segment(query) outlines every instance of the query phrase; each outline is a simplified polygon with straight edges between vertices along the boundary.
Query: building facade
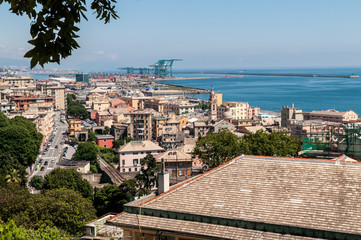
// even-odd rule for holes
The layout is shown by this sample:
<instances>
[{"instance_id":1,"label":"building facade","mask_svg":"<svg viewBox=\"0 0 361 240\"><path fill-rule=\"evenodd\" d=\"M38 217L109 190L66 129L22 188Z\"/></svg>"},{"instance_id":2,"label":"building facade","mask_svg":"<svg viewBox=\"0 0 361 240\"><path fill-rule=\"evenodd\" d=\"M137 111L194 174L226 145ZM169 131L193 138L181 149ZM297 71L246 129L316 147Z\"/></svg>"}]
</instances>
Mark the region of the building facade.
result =
<instances>
[{"instance_id":1,"label":"building facade","mask_svg":"<svg viewBox=\"0 0 361 240\"><path fill-rule=\"evenodd\" d=\"M119 161L120 171L124 173L129 172L139 172L141 167L140 160L144 158L149 154L153 155L155 156L164 152L164 149L156 144L148 140L144 141L134 141L130 142L123 146L119 149Z\"/></svg>"},{"instance_id":2,"label":"building facade","mask_svg":"<svg viewBox=\"0 0 361 240\"><path fill-rule=\"evenodd\" d=\"M129 131L128 132L128 136L133 138L137 140L151 140L152 138L152 117L150 113L149 112L141 111L134 111L129 114L131 122Z\"/></svg>"}]
</instances>

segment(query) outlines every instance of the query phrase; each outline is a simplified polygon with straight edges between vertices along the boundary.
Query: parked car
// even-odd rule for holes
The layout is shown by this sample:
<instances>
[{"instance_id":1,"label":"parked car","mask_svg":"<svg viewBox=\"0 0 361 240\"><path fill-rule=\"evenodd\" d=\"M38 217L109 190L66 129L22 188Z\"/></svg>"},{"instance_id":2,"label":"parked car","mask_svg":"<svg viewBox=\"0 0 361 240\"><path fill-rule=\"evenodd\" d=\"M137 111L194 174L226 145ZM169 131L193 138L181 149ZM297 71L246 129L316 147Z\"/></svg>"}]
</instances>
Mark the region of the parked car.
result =
<instances>
[{"instance_id":1,"label":"parked car","mask_svg":"<svg viewBox=\"0 0 361 240\"><path fill-rule=\"evenodd\" d=\"M45 167L43 167L45 166L41 167L40 171L44 171Z\"/></svg>"},{"instance_id":2,"label":"parked car","mask_svg":"<svg viewBox=\"0 0 361 240\"><path fill-rule=\"evenodd\" d=\"M45 161L44 165L48 165L48 161Z\"/></svg>"}]
</instances>

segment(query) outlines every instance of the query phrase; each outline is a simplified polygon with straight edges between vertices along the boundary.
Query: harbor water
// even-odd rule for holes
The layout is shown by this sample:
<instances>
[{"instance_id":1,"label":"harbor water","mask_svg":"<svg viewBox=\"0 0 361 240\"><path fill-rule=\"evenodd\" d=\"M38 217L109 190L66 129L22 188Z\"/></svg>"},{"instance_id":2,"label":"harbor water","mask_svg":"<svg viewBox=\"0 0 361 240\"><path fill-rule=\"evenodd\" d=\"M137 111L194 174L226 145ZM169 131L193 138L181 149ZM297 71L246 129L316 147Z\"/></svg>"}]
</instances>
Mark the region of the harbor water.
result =
<instances>
[{"instance_id":1,"label":"harbor water","mask_svg":"<svg viewBox=\"0 0 361 240\"><path fill-rule=\"evenodd\" d=\"M341 111L354 110L356 113L361 114L361 78L312 77L292 76L245 76L241 78L230 78L222 77L218 78L187 80L170 80L161 82L193 87L210 89L212 86L215 91L223 93L223 101L240 101L249 102L250 106L260 107L261 109L279 112L283 105L290 105L295 104L295 107L304 111L335 109ZM306 69L279 69L245 70L248 72L294 74L333 74L361 75L361 68L310 68ZM176 77L193 77L186 74L175 74ZM201 96L194 96L205 100L209 98L207 95ZM244 70L238 71L234 70L229 72L239 72L241 75ZM225 72L225 70L213 71L216 72Z\"/></svg>"}]
</instances>

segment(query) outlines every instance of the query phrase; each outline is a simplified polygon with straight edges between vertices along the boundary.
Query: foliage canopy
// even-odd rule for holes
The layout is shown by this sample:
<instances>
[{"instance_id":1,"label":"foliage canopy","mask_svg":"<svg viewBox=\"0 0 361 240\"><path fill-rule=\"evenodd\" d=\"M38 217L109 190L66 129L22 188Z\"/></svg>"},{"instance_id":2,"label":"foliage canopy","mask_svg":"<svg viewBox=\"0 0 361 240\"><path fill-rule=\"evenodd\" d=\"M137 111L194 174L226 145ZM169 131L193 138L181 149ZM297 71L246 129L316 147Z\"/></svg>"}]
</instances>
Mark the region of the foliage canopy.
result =
<instances>
[{"instance_id":1,"label":"foliage canopy","mask_svg":"<svg viewBox=\"0 0 361 240\"><path fill-rule=\"evenodd\" d=\"M32 39L27 42L34 47L23 56L31 59L30 64L32 68L39 64L43 67L45 63L54 62L60 64L60 60L72 55L72 51L80 47L76 40L79 36L76 33L80 30L76 25L80 23L82 19L88 20L85 14L87 11L86 4L86 0L60 1L25 0L0 0L0 5L4 2L9 3L10 7L9 11L17 15L26 15L31 21L30 33ZM96 18L104 22L105 24L110 22L111 18L118 19L114 4L117 0L92 0L90 8L95 12Z\"/></svg>"},{"instance_id":2,"label":"foliage canopy","mask_svg":"<svg viewBox=\"0 0 361 240\"><path fill-rule=\"evenodd\" d=\"M138 193L137 188L137 184L135 179L126 180L119 186L111 184L106 186L96 193L94 197L94 205L97 211L97 215L100 216L110 212L122 212L124 204L128 202L132 201L137 194Z\"/></svg>"},{"instance_id":3,"label":"foliage canopy","mask_svg":"<svg viewBox=\"0 0 361 240\"><path fill-rule=\"evenodd\" d=\"M36 230L32 229L24 229L26 228L20 226L18 227L13 220L12 220L5 224L0 224L0 239L6 239L29 240L65 240L69 239L69 236L65 233L58 229L54 227L46 227L44 226Z\"/></svg>"},{"instance_id":4,"label":"foliage canopy","mask_svg":"<svg viewBox=\"0 0 361 240\"><path fill-rule=\"evenodd\" d=\"M0 112L0 156L3 156L5 154L9 154L13 160L19 162L21 165L26 166L30 165L35 162L36 158L39 153L39 149L43 138L42 134L38 132L34 124L22 116L18 116L10 120L5 116L3 112Z\"/></svg>"},{"instance_id":5,"label":"foliage canopy","mask_svg":"<svg viewBox=\"0 0 361 240\"><path fill-rule=\"evenodd\" d=\"M83 179L80 173L73 169L65 169L57 168L55 169L45 176L44 182L42 185L42 190L46 191L49 190L64 188L71 189L79 193L85 198L92 198L93 194L92 193L92 188L90 184L87 180Z\"/></svg>"},{"instance_id":6,"label":"foliage canopy","mask_svg":"<svg viewBox=\"0 0 361 240\"><path fill-rule=\"evenodd\" d=\"M288 133L283 131L270 133L265 132L261 130L254 133L247 133L242 139L238 139L234 134L226 130L223 130L217 133L211 133L202 138L198 139L196 146L192 154L198 156L206 167L213 168L218 166L242 154L249 155L274 156L283 157L288 157L297 156L297 154L301 148L301 140L292 136Z\"/></svg>"}]
</instances>

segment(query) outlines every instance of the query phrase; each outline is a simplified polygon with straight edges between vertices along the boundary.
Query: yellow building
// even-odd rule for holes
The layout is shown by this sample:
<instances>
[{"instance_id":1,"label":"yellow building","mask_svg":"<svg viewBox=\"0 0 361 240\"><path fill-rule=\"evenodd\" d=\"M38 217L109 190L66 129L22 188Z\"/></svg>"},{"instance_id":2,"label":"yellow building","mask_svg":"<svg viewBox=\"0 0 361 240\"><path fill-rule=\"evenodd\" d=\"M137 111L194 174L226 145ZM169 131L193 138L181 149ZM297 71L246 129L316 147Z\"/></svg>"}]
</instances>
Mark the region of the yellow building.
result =
<instances>
[{"instance_id":1,"label":"yellow building","mask_svg":"<svg viewBox=\"0 0 361 240\"><path fill-rule=\"evenodd\" d=\"M81 131L81 120L79 119L69 119L69 136L74 136L76 131Z\"/></svg>"},{"instance_id":2,"label":"yellow building","mask_svg":"<svg viewBox=\"0 0 361 240\"><path fill-rule=\"evenodd\" d=\"M217 107L217 117L218 119L222 119L223 114L227 109L228 106L232 114L232 119L235 120L246 119L248 118L248 114L249 106L248 102L223 102L221 106Z\"/></svg>"},{"instance_id":3,"label":"yellow building","mask_svg":"<svg viewBox=\"0 0 361 240\"><path fill-rule=\"evenodd\" d=\"M134 97L123 97L122 100L125 101L126 104L132 107L136 110L143 110L144 108L144 98Z\"/></svg>"},{"instance_id":4,"label":"yellow building","mask_svg":"<svg viewBox=\"0 0 361 240\"><path fill-rule=\"evenodd\" d=\"M179 121L179 131L182 131L184 126L186 125L189 119L190 118L185 117L181 117L178 121Z\"/></svg>"},{"instance_id":5,"label":"yellow building","mask_svg":"<svg viewBox=\"0 0 361 240\"><path fill-rule=\"evenodd\" d=\"M165 124L168 120L170 118L165 117L161 116L163 117L153 117L152 120L152 138L154 139L158 139L163 133L163 128Z\"/></svg>"},{"instance_id":6,"label":"yellow building","mask_svg":"<svg viewBox=\"0 0 361 240\"><path fill-rule=\"evenodd\" d=\"M66 108L66 101L65 86L56 86L48 88L48 95L53 96L54 98L54 104L55 110L65 110Z\"/></svg>"},{"instance_id":7,"label":"yellow building","mask_svg":"<svg viewBox=\"0 0 361 240\"><path fill-rule=\"evenodd\" d=\"M215 95L216 103L218 107L222 105L223 102L222 97L223 96L222 93L215 93Z\"/></svg>"},{"instance_id":8,"label":"yellow building","mask_svg":"<svg viewBox=\"0 0 361 240\"><path fill-rule=\"evenodd\" d=\"M109 101L105 100L94 100L92 104L92 108L93 110L97 110L99 112L106 111L110 106L110 105Z\"/></svg>"}]
</instances>

